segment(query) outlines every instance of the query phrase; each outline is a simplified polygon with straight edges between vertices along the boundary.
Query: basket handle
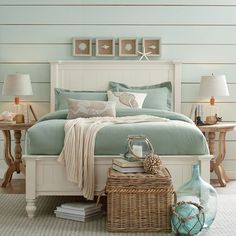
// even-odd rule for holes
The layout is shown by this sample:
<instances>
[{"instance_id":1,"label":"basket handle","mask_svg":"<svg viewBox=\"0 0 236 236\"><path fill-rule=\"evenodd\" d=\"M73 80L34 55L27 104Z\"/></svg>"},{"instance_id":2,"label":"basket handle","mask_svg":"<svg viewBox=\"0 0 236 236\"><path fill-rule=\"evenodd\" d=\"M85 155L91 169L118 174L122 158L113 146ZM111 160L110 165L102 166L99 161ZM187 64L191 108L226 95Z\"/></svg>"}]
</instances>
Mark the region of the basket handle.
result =
<instances>
[{"instance_id":1,"label":"basket handle","mask_svg":"<svg viewBox=\"0 0 236 236\"><path fill-rule=\"evenodd\" d=\"M171 175L168 169L165 167L165 168L171 178Z\"/></svg>"},{"instance_id":2,"label":"basket handle","mask_svg":"<svg viewBox=\"0 0 236 236\"><path fill-rule=\"evenodd\" d=\"M176 191L172 191L174 192L172 193L174 196L174 204L178 203L177 202L177 196Z\"/></svg>"}]
</instances>

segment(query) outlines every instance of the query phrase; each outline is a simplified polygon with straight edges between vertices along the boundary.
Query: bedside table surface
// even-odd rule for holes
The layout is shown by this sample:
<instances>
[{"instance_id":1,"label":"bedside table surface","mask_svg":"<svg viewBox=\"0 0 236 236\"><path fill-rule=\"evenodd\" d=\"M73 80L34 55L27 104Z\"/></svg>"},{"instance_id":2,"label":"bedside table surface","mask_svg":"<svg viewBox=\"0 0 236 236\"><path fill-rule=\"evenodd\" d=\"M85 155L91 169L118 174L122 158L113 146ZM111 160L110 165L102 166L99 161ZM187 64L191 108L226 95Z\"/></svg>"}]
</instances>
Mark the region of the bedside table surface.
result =
<instances>
[{"instance_id":1,"label":"bedside table surface","mask_svg":"<svg viewBox=\"0 0 236 236\"><path fill-rule=\"evenodd\" d=\"M217 123L213 125L206 125L198 126L199 129L203 132L218 132L223 131L221 132L227 131L231 131L236 130L236 123L220 122L218 123Z\"/></svg>"},{"instance_id":2,"label":"bedside table surface","mask_svg":"<svg viewBox=\"0 0 236 236\"><path fill-rule=\"evenodd\" d=\"M35 122L25 123L6 123L2 122L2 124L0 121L0 130L24 130L29 128L35 124Z\"/></svg>"}]
</instances>

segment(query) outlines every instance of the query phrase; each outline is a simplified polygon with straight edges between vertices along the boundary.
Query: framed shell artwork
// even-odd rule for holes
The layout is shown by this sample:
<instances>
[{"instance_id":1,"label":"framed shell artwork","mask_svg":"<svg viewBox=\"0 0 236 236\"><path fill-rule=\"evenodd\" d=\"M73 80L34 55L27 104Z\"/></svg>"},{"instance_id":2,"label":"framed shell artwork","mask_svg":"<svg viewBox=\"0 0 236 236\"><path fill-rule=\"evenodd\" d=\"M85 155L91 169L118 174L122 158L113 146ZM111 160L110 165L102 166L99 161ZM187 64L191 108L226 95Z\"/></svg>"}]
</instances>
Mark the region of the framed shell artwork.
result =
<instances>
[{"instance_id":1,"label":"framed shell artwork","mask_svg":"<svg viewBox=\"0 0 236 236\"><path fill-rule=\"evenodd\" d=\"M89 38L73 38L73 56L92 56L92 40Z\"/></svg>"},{"instance_id":2,"label":"framed shell artwork","mask_svg":"<svg viewBox=\"0 0 236 236\"><path fill-rule=\"evenodd\" d=\"M160 56L161 54L160 46L161 42L161 38L143 38L142 42L143 50L145 50L146 53L151 53L147 56Z\"/></svg>"},{"instance_id":3,"label":"framed shell artwork","mask_svg":"<svg viewBox=\"0 0 236 236\"><path fill-rule=\"evenodd\" d=\"M133 56L137 56L138 54L137 55L138 46L138 42L136 38L120 38L119 41L119 56L124 56L128 57Z\"/></svg>"},{"instance_id":4,"label":"framed shell artwork","mask_svg":"<svg viewBox=\"0 0 236 236\"><path fill-rule=\"evenodd\" d=\"M97 38L96 41L96 56L115 56L115 40L112 38Z\"/></svg>"}]
</instances>

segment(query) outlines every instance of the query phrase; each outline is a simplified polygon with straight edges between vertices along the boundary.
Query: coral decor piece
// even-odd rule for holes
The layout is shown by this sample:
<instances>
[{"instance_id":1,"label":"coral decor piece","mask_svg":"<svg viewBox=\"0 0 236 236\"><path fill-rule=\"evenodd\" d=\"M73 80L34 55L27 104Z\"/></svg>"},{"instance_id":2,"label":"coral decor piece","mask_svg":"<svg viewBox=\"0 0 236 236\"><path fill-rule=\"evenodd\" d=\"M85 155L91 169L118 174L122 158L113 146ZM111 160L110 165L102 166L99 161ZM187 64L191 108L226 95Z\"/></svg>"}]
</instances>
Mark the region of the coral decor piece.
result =
<instances>
[{"instance_id":1,"label":"coral decor piece","mask_svg":"<svg viewBox=\"0 0 236 236\"><path fill-rule=\"evenodd\" d=\"M15 114L14 113L7 111L5 111L1 113L0 116L0 121L12 121L15 116Z\"/></svg>"},{"instance_id":2,"label":"coral decor piece","mask_svg":"<svg viewBox=\"0 0 236 236\"><path fill-rule=\"evenodd\" d=\"M151 154L147 156L143 162L143 164L145 172L149 173L150 174L156 174L160 171L162 163L158 155L154 154Z\"/></svg>"}]
</instances>

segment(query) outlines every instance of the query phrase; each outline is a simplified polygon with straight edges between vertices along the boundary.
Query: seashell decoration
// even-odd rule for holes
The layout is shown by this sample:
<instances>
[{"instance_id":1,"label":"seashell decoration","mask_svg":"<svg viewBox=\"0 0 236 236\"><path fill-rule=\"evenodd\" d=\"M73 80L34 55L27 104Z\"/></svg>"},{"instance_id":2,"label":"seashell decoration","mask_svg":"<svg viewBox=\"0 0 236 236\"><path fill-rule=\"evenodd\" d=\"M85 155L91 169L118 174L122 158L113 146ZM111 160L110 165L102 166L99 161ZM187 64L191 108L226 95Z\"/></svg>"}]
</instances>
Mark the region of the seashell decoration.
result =
<instances>
[{"instance_id":1,"label":"seashell decoration","mask_svg":"<svg viewBox=\"0 0 236 236\"><path fill-rule=\"evenodd\" d=\"M15 114L14 113L7 111L5 111L1 113L0 116L0 121L12 121L15 116Z\"/></svg>"},{"instance_id":2,"label":"seashell decoration","mask_svg":"<svg viewBox=\"0 0 236 236\"><path fill-rule=\"evenodd\" d=\"M79 45L79 49L83 51L87 48L87 45L84 43L80 43Z\"/></svg>"},{"instance_id":3,"label":"seashell decoration","mask_svg":"<svg viewBox=\"0 0 236 236\"><path fill-rule=\"evenodd\" d=\"M125 46L125 50L130 51L131 51L133 47L132 46L130 43L127 43Z\"/></svg>"},{"instance_id":4,"label":"seashell decoration","mask_svg":"<svg viewBox=\"0 0 236 236\"><path fill-rule=\"evenodd\" d=\"M106 50L110 48L110 46L109 46L105 44L106 45L102 45L101 48Z\"/></svg>"},{"instance_id":5,"label":"seashell decoration","mask_svg":"<svg viewBox=\"0 0 236 236\"><path fill-rule=\"evenodd\" d=\"M154 45L152 45L147 48L154 50L157 48L155 45Z\"/></svg>"}]
</instances>

